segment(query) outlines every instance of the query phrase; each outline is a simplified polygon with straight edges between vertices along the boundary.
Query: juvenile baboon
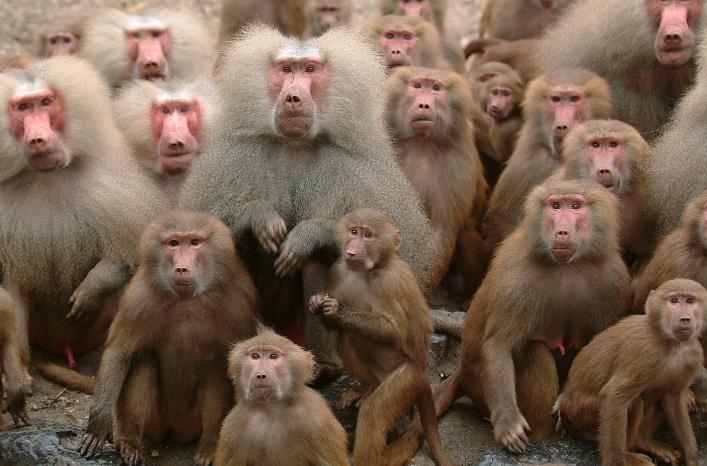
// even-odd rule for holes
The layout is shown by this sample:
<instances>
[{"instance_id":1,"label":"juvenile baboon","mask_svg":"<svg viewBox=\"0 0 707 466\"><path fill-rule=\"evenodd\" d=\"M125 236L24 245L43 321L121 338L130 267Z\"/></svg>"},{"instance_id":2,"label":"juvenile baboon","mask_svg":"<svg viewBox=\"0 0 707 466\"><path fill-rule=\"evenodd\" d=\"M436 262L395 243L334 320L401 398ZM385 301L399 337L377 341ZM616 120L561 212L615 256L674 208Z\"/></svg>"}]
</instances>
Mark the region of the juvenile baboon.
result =
<instances>
[{"instance_id":1,"label":"juvenile baboon","mask_svg":"<svg viewBox=\"0 0 707 466\"><path fill-rule=\"evenodd\" d=\"M704 162L703 154L707 151L707 142L702 136L707 130L707 43L702 43L700 47L699 70L696 83L684 96L675 110L669 123L655 143L645 169L647 180L647 208L645 215L651 223L650 233L654 244L678 226L680 218L677 213L691 200L707 189L707 166Z\"/></svg>"},{"instance_id":2,"label":"juvenile baboon","mask_svg":"<svg viewBox=\"0 0 707 466\"><path fill-rule=\"evenodd\" d=\"M349 466L346 432L335 417L323 396L307 386L314 374L314 357L286 338L268 330L260 330L258 335L234 345L229 354L228 373L234 384L237 403L224 420L221 430L214 465L219 466L265 465L270 466L297 466L316 465Z\"/></svg>"},{"instance_id":3,"label":"juvenile baboon","mask_svg":"<svg viewBox=\"0 0 707 466\"><path fill-rule=\"evenodd\" d=\"M559 384L553 349L557 358L570 358L569 350L582 348L597 334L625 316L629 297L629 276L619 249L616 198L595 182L573 180L544 183L532 190L525 203L525 214L519 227L500 245L483 282L472 301L463 324L460 367L434 390L437 414L443 414L455 399L463 395L469 396L476 407L491 418L495 439L514 452L523 451L529 442L546 439L552 431L551 411L558 394ZM419 438L420 424L416 421L404 436Z\"/></svg>"},{"instance_id":4,"label":"juvenile baboon","mask_svg":"<svg viewBox=\"0 0 707 466\"><path fill-rule=\"evenodd\" d=\"M682 216L682 221L679 228L665 237L660 243L649 263L641 273L634 296L633 309L635 313L640 312L643 308L650 291L657 288L661 283L674 278L685 278L693 280L699 283L703 286L707 286L707 191L705 191L687 205Z\"/></svg>"},{"instance_id":5,"label":"juvenile baboon","mask_svg":"<svg viewBox=\"0 0 707 466\"><path fill-rule=\"evenodd\" d=\"M320 35L333 27L341 25L348 25L351 20L352 0L308 0L307 9L309 20L310 34L314 36Z\"/></svg>"},{"instance_id":6,"label":"juvenile baboon","mask_svg":"<svg viewBox=\"0 0 707 466\"><path fill-rule=\"evenodd\" d=\"M69 55L78 53L80 43L87 18L81 15L67 15L61 16L39 25L35 40L35 56L40 57L49 57L57 55Z\"/></svg>"},{"instance_id":7,"label":"juvenile baboon","mask_svg":"<svg viewBox=\"0 0 707 466\"><path fill-rule=\"evenodd\" d=\"M573 0L487 0L480 19L479 30L479 38L487 36L507 40L516 40L540 36L545 30L549 26L557 20Z\"/></svg>"},{"instance_id":8,"label":"juvenile baboon","mask_svg":"<svg viewBox=\"0 0 707 466\"><path fill-rule=\"evenodd\" d=\"M449 68L449 64L443 56L439 34L433 24L419 18L411 17L388 15L376 19L365 26L364 31L370 42L376 45L379 52L389 70L399 66L413 66L435 68Z\"/></svg>"},{"instance_id":9,"label":"juvenile baboon","mask_svg":"<svg viewBox=\"0 0 707 466\"><path fill-rule=\"evenodd\" d=\"M464 73L464 58L460 42L453 34L446 30L445 23L447 11L447 0L380 0L382 15L396 15L421 18L435 25L441 37L443 53L446 60L454 70L460 73Z\"/></svg>"},{"instance_id":10,"label":"juvenile baboon","mask_svg":"<svg viewBox=\"0 0 707 466\"><path fill-rule=\"evenodd\" d=\"M204 80L189 82L181 81L153 82L138 80L125 87L114 101L113 110L117 123L132 149L133 154L139 162L150 170L172 204L176 204L179 191L195 158L199 157L214 124L219 99L216 90L210 81Z\"/></svg>"},{"instance_id":11,"label":"juvenile baboon","mask_svg":"<svg viewBox=\"0 0 707 466\"><path fill-rule=\"evenodd\" d=\"M132 14L109 8L87 22L79 53L97 69L111 86L118 86L131 79L146 79L151 80L169 78L190 80L209 75L214 62L216 47L214 34L197 14L184 10L146 10Z\"/></svg>"},{"instance_id":12,"label":"juvenile baboon","mask_svg":"<svg viewBox=\"0 0 707 466\"><path fill-rule=\"evenodd\" d=\"M521 219L523 211L520 207L531 190L554 172L562 164L560 155L564 138L573 127L584 121L611 117L612 101L608 85L600 76L582 69L563 69L544 74L530 83L526 91L523 103L524 122L513 153L501 175L491 197L484 221L484 232L493 248L512 232Z\"/></svg>"},{"instance_id":13,"label":"juvenile baboon","mask_svg":"<svg viewBox=\"0 0 707 466\"><path fill-rule=\"evenodd\" d=\"M595 120L580 124L570 131L563 145L562 156L564 162L557 175L561 179L583 179L594 180L616 195L619 199L620 223L621 228L620 239L625 258L631 260L648 255L650 251L650 246L645 233L645 226L642 218L645 184L642 171L648 158L648 144L633 127L617 120Z\"/></svg>"},{"instance_id":14,"label":"juvenile baboon","mask_svg":"<svg viewBox=\"0 0 707 466\"><path fill-rule=\"evenodd\" d=\"M11 416L15 425L20 425L20 421L29 426L29 418L26 412L25 403L26 393L29 382L27 375L27 360L22 361L20 347L16 333L15 312L14 304L10 296L4 289L0 288L0 428L4 427L2 413L7 409ZM3 401L6 393L6 400Z\"/></svg>"},{"instance_id":15,"label":"juvenile baboon","mask_svg":"<svg viewBox=\"0 0 707 466\"><path fill-rule=\"evenodd\" d=\"M83 60L68 55L37 62L24 70L10 70L0 75L0 126L0 256L4 286L13 298L16 308L17 335L25 361L29 356L28 333L33 342L49 350L65 354L71 366L75 365L74 356L101 344L117 306L115 293L126 283L137 262L137 243L141 230L165 204L161 194L153 183L129 157L129 150L110 113L109 90L94 69Z\"/></svg>"},{"instance_id":16,"label":"juvenile baboon","mask_svg":"<svg viewBox=\"0 0 707 466\"><path fill-rule=\"evenodd\" d=\"M699 463L697 445L687 409L688 386L703 366L703 353L699 338L702 333L707 305L707 291L698 283L684 278L666 281L650 294L645 306L646 314L627 317L598 335L576 356L563 392L556 404L559 427L580 438L597 440L603 464L607 466L619 464L652 465L653 461L647 456L631 451L635 449L649 453L666 463L695 466ZM664 418L667 422L678 450L653 438L655 431Z\"/></svg>"},{"instance_id":17,"label":"juvenile baboon","mask_svg":"<svg viewBox=\"0 0 707 466\"><path fill-rule=\"evenodd\" d=\"M104 442L115 433L114 443L124 462L131 465L143 462L143 441L146 436L158 442L170 432L178 442L199 441L194 461L199 465L212 465L221 424L232 403L232 392L224 370L229 345L253 336L255 332L254 314L257 310L257 294L252 282L236 253L230 232L223 223L206 214L174 211L162 215L146 228L140 241L140 266L120 301L120 309L111 327L100 365L85 436L79 448L82 454L90 456L101 452Z\"/></svg>"},{"instance_id":18,"label":"juvenile baboon","mask_svg":"<svg viewBox=\"0 0 707 466\"><path fill-rule=\"evenodd\" d=\"M410 461L411 456L404 456L398 443L386 443L386 436L398 417L404 416L413 404L417 404L425 436L437 464L446 466L454 464L442 445L437 426L434 404L426 370L432 324L429 310L411 269L397 254L401 239L400 232L386 215L371 209L359 209L344 216L338 223L336 229L337 242L340 248L340 258L332 268L324 294L313 295L309 302L309 310L315 314L321 314L324 320L340 331L339 347L345 370L361 383L361 387L349 390L342 397L342 406L347 407L360 399L353 456L356 465L404 465Z\"/></svg>"},{"instance_id":19,"label":"juvenile baboon","mask_svg":"<svg viewBox=\"0 0 707 466\"><path fill-rule=\"evenodd\" d=\"M480 233L480 226L488 190L479 156L474 143L472 128L467 118L471 101L468 85L464 77L452 71L403 67L396 70L386 81L386 92L388 99L387 118L396 146L399 164L419 194L436 234L441 253L447 262L451 261L450 279L459 283L447 283L450 292L456 292L455 300L461 302L471 296L483 277L488 259L486 249Z\"/></svg>"},{"instance_id":20,"label":"juvenile baboon","mask_svg":"<svg viewBox=\"0 0 707 466\"><path fill-rule=\"evenodd\" d=\"M283 35L304 38L308 31L306 8L308 0L224 0L220 23L220 41L222 45L231 39L249 23L263 23L278 29Z\"/></svg>"},{"instance_id":21,"label":"juvenile baboon","mask_svg":"<svg viewBox=\"0 0 707 466\"><path fill-rule=\"evenodd\" d=\"M576 2L555 26L546 33L539 48L540 68L542 72L565 67L582 67L594 72L606 79L611 87L616 110L616 118L635 127L649 142L658 135L657 131L666 121L675 104L693 82L695 71L694 49L699 40L703 0L676 1L652 0L586 0Z\"/></svg>"},{"instance_id":22,"label":"juvenile baboon","mask_svg":"<svg viewBox=\"0 0 707 466\"><path fill-rule=\"evenodd\" d=\"M293 318L302 316L304 300L323 288L329 264L335 259L334 224L343 214L358 207L370 206L388 213L410 240L402 248L401 255L411 264L425 292L434 289L447 265L437 251L432 228L421 207L416 192L396 163L384 122L384 66L370 46L357 34L337 28L306 42L284 37L272 28L255 25L225 50L217 79L223 98L224 111L217 121L213 141L195 162L183 189L182 206L211 213L224 221L235 234L240 249L253 272L261 297L267 323L291 328ZM335 361L335 339L325 338L323 328L317 319L307 318L305 340L320 361Z\"/></svg>"}]
</instances>

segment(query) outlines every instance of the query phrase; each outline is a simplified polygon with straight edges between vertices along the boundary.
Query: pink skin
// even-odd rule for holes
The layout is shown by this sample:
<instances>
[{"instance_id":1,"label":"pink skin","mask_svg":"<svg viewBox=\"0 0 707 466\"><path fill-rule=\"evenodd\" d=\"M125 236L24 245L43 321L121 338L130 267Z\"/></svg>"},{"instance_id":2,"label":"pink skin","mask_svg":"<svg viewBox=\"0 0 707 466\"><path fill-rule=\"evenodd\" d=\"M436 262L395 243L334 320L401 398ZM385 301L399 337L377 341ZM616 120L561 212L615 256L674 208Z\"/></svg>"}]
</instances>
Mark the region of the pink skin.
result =
<instances>
[{"instance_id":1,"label":"pink skin","mask_svg":"<svg viewBox=\"0 0 707 466\"><path fill-rule=\"evenodd\" d=\"M399 0L396 14L413 17L419 17L425 19L429 19L429 0Z\"/></svg>"},{"instance_id":2,"label":"pink skin","mask_svg":"<svg viewBox=\"0 0 707 466\"><path fill-rule=\"evenodd\" d=\"M67 32L58 32L46 36L46 45L49 56L68 55L76 53L78 46L78 40L74 34Z\"/></svg>"},{"instance_id":3,"label":"pink skin","mask_svg":"<svg viewBox=\"0 0 707 466\"><path fill-rule=\"evenodd\" d=\"M330 71L328 65L316 57L308 58L285 58L279 59L269 67L267 75L268 87L271 100L275 108L275 125L279 134L290 139L302 139L314 137L315 121L319 112L323 111L324 98L330 77Z\"/></svg>"},{"instance_id":4,"label":"pink skin","mask_svg":"<svg viewBox=\"0 0 707 466\"><path fill-rule=\"evenodd\" d=\"M502 86L495 86L490 90L487 105L487 114L498 122L505 120L513 109L513 92L509 88Z\"/></svg>"},{"instance_id":5,"label":"pink skin","mask_svg":"<svg viewBox=\"0 0 707 466\"><path fill-rule=\"evenodd\" d=\"M550 247L550 255L556 263L569 263L577 252L578 246L589 227L588 222L587 201L582 195L559 195L547 197L544 230L547 236L547 243Z\"/></svg>"},{"instance_id":6,"label":"pink skin","mask_svg":"<svg viewBox=\"0 0 707 466\"><path fill-rule=\"evenodd\" d=\"M126 31L126 37L128 57L134 62L136 71L136 78L151 80L165 78L167 61L171 48L171 39L169 31L163 28L138 28Z\"/></svg>"},{"instance_id":7,"label":"pink skin","mask_svg":"<svg viewBox=\"0 0 707 466\"><path fill-rule=\"evenodd\" d=\"M559 153L563 139L572 128L584 120L584 109L586 105L586 96L581 90L564 88L566 89L552 89L548 95L548 123L550 126L555 152Z\"/></svg>"},{"instance_id":8,"label":"pink skin","mask_svg":"<svg viewBox=\"0 0 707 466\"><path fill-rule=\"evenodd\" d=\"M287 382L287 364L281 352L274 348L256 348L248 351L248 355L246 361L246 366L242 372L241 383L248 401L258 403L264 403L281 399L284 393L288 392L288 387L281 386Z\"/></svg>"},{"instance_id":9,"label":"pink skin","mask_svg":"<svg viewBox=\"0 0 707 466\"><path fill-rule=\"evenodd\" d=\"M163 275L167 277L170 289L181 299L190 299L199 295L201 291L199 285L203 281L201 274L203 258L201 252L205 238L196 234L174 234L164 240L166 258L164 262L167 268Z\"/></svg>"},{"instance_id":10,"label":"pink skin","mask_svg":"<svg viewBox=\"0 0 707 466\"><path fill-rule=\"evenodd\" d=\"M365 271L372 270L375 266L375 261L368 255L368 245L375 239L375 234L370 228L351 226L348 231L348 240L346 244L345 257L346 264L349 269L357 271Z\"/></svg>"},{"instance_id":11,"label":"pink skin","mask_svg":"<svg viewBox=\"0 0 707 466\"><path fill-rule=\"evenodd\" d=\"M435 79L423 77L414 77L409 80L405 104L401 107L405 113L403 121L408 121L413 134L418 137L426 138L432 135L438 119L439 109L445 106L448 95L445 85L440 81Z\"/></svg>"},{"instance_id":12,"label":"pink skin","mask_svg":"<svg viewBox=\"0 0 707 466\"><path fill-rule=\"evenodd\" d=\"M621 173L625 171L624 149L623 141L614 137L599 137L590 139L586 145L586 167L587 173L603 186L612 192L617 193L621 186Z\"/></svg>"},{"instance_id":13,"label":"pink skin","mask_svg":"<svg viewBox=\"0 0 707 466\"><path fill-rule=\"evenodd\" d=\"M697 317L702 311L702 304L693 295L683 292L676 292L670 294L666 303L666 308L662 315L662 325L664 329L669 330L669 335L677 341L687 341L695 335L700 333L701 329L700 321Z\"/></svg>"},{"instance_id":14,"label":"pink skin","mask_svg":"<svg viewBox=\"0 0 707 466\"><path fill-rule=\"evenodd\" d=\"M63 101L52 91L40 91L12 99L10 105L10 116L11 132L22 144L30 166L34 170L46 171L64 167L69 163L69 157L63 143L64 122L63 111Z\"/></svg>"},{"instance_id":15,"label":"pink skin","mask_svg":"<svg viewBox=\"0 0 707 466\"><path fill-rule=\"evenodd\" d=\"M686 63L693 55L695 43L695 37L693 33L699 20L702 6L702 0L646 0L646 7L656 29L655 45L656 57L660 64L667 67L677 67Z\"/></svg>"},{"instance_id":16,"label":"pink skin","mask_svg":"<svg viewBox=\"0 0 707 466\"><path fill-rule=\"evenodd\" d=\"M383 57L388 67L391 68L398 66L414 66L419 65L418 38L416 34L412 31L406 30L386 30L381 33L379 41L379 52Z\"/></svg>"},{"instance_id":17,"label":"pink skin","mask_svg":"<svg viewBox=\"0 0 707 466\"><path fill-rule=\"evenodd\" d=\"M153 138L159 158L159 171L171 175L175 175L188 170L199 147L198 137L200 133L202 118L202 110L201 103L196 99L174 99L161 101L153 104L151 120L152 120Z\"/></svg>"}]
</instances>

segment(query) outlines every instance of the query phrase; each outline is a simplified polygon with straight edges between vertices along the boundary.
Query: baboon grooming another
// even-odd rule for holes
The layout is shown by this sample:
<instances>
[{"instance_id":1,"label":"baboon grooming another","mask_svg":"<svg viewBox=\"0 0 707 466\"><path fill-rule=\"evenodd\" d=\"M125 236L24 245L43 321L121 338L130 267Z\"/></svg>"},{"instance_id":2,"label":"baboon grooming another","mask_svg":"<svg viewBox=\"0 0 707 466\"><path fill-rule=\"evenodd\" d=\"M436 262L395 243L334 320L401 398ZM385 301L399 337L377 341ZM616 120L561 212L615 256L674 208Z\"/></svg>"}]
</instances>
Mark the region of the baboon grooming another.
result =
<instances>
[{"instance_id":1,"label":"baboon grooming another","mask_svg":"<svg viewBox=\"0 0 707 466\"><path fill-rule=\"evenodd\" d=\"M81 59L70 56L58 56L34 64L24 70L11 70L0 75L0 163L0 260L3 270L3 285L15 301L17 331L24 362L29 360L28 329L32 342L49 350L65 354L71 367L75 365L74 356L101 344L118 304L113 294L126 283L137 262L137 243L141 230L164 205L161 193L128 155L129 151L111 116L108 88L91 66Z\"/></svg>"},{"instance_id":2,"label":"baboon grooming another","mask_svg":"<svg viewBox=\"0 0 707 466\"><path fill-rule=\"evenodd\" d=\"M237 403L225 419L221 429L215 461L215 466L241 466L246 465L269 466L349 466L346 432L334 416L325 399L316 391L306 385L313 377L314 360L312 355L286 338L268 330L261 330L258 335L234 345L229 354L228 373L234 384Z\"/></svg>"},{"instance_id":3,"label":"baboon grooming another","mask_svg":"<svg viewBox=\"0 0 707 466\"><path fill-rule=\"evenodd\" d=\"M400 253L412 266L424 290L435 288L446 265L437 251L431 226L422 210L416 193L396 163L384 124L384 67L370 46L357 34L336 28L317 38L304 41L285 37L269 27L253 26L225 50L217 79L223 96L224 110L216 124L216 135L192 168L192 173L183 187L183 206L215 215L230 227L253 272L261 296L266 322L277 324L288 318L301 316L306 298L323 288L328 268L336 254L334 223L347 212L366 205L387 212L409 239ZM315 319L307 317L305 339L319 361L335 361L335 340L324 338L322 325ZM294 308L284 311L272 303L277 299ZM304 288L304 296L296 290L298 280ZM284 291L273 293L284 284Z\"/></svg>"},{"instance_id":4,"label":"baboon grooming another","mask_svg":"<svg viewBox=\"0 0 707 466\"><path fill-rule=\"evenodd\" d=\"M176 211L164 214L147 227L140 241L140 267L127 288L120 302L120 309L111 327L99 370L85 436L78 450L85 455L100 453L105 442L115 433L114 443L125 463L131 465L143 462L143 440L145 436L160 442L169 432L180 442L199 440L195 463L205 466L212 464L221 423L232 403L231 392L225 370L228 345L255 335L256 289L237 255L228 228L218 220L205 214Z\"/></svg>"},{"instance_id":5,"label":"baboon grooming another","mask_svg":"<svg viewBox=\"0 0 707 466\"><path fill-rule=\"evenodd\" d=\"M349 390L342 396L342 405L348 406L360 399L362 404L359 410L353 455L356 465L405 465L412 457L400 456L405 447L396 442L386 445L386 436L398 417L404 416L414 403L419 409L424 433L436 462L441 466L453 465L440 440L432 395L426 373L427 357L432 326L429 310L411 269L397 254L401 239L400 233L385 214L371 209L360 209L344 216L337 224L336 234L341 256L332 268L326 288L327 294L312 295L308 307L312 313L321 314L324 320L338 329L340 333L339 349L344 363L344 369L362 384L362 388Z\"/></svg>"},{"instance_id":6,"label":"baboon grooming another","mask_svg":"<svg viewBox=\"0 0 707 466\"><path fill-rule=\"evenodd\" d=\"M685 279L675 279L664 283L649 295L646 305L646 314L630 316L599 334L576 356L563 392L555 405L559 418L558 425L579 438L598 440L602 463L607 466L619 464L652 465L653 461L647 457L629 450L637 449L655 455L664 462L675 465L682 461L689 466L697 466L699 462L696 440L689 417L687 406L688 387L696 375L702 370L703 354L699 339L702 333L707 305L707 291L698 283ZM664 417L680 450L653 439L653 435Z\"/></svg>"}]
</instances>

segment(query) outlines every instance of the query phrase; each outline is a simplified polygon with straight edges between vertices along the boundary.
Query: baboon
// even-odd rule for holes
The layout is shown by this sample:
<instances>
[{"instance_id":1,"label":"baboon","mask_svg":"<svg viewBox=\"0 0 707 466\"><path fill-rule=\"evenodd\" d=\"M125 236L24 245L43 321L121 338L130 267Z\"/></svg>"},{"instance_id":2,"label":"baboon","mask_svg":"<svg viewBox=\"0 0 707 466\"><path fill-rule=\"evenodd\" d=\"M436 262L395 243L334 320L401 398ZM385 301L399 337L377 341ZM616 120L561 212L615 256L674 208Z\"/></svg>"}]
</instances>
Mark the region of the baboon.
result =
<instances>
[{"instance_id":1,"label":"baboon","mask_svg":"<svg viewBox=\"0 0 707 466\"><path fill-rule=\"evenodd\" d=\"M40 57L49 57L57 55L69 55L78 53L80 43L83 35L83 31L87 18L80 15L64 15L51 20L38 26L38 30L35 40L35 56Z\"/></svg>"},{"instance_id":2,"label":"baboon","mask_svg":"<svg viewBox=\"0 0 707 466\"><path fill-rule=\"evenodd\" d=\"M314 36L320 35L333 27L341 25L348 25L351 20L352 0L309 0L307 4L309 20L310 34Z\"/></svg>"},{"instance_id":3,"label":"baboon","mask_svg":"<svg viewBox=\"0 0 707 466\"><path fill-rule=\"evenodd\" d=\"M697 445L687 409L688 388L691 382L703 367L703 353L699 338L703 330L707 301L707 291L698 283L685 279L675 279L666 282L650 293L645 308L646 314L629 316L596 336L576 357L563 392L557 400L555 411L559 418L558 425L579 438L597 440L603 464L607 466L621 464L652 465L650 457L630 451L636 449L655 455L663 462L675 465L683 462L687 465L695 466L699 463ZM664 418L667 422L679 451L653 438L655 431Z\"/></svg>"},{"instance_id":4,"label":"baboon","mask_svg":"<svg viewBox=\"0 0 707 466\"><path fill-rule=\"evenodd\" d=\"M501 175L491 197L484 221L484 231L490 244L494 248L504 238L509 235L520 221L523 212L520 207L531 189L552 174L561 164L560 155L564 138L573 127L584 121L611 117L612 101L608 85L603 79L591 72L580 69L562 69L545 74L531 82L527 88L523 103L524 122L513 153Z\"/></svg>"},{"instance_id":5,"label":"baboon","mask_svg":"<svg viewBox=\"0 0 707 466\"><path fill-rule=\"evenodd\" d=\"M316 465L349 466L346 432L335 417L323 396L306 385L313 379L314 357L286 338L268 330L260 330L258 335L234 345L230 352L228 362L228 373L235 387L236 405L226 417L221 428L215 460L215 466L240 466L245 464L264 466L299 466ZM263 435L264 429L269 435Z\"/></svg>"},{"instance_id":6,"label":"baboon","mask_svg":"<svg viewBox=\"0 0 707 466\"><path fill-rule=\"evenodd\" d=\"M214 124L219 99L216 90L209 80L201 80L190 82L181 81L153 82L138 80L125 87L114 101L113 110L117 123L131 147L133 154L139 162L150 170L172 204L176 204L179 191L195 158L199 157Z\"/></svg>"},{"instance_id":7,"label":"baboon","mask_svg":"<svg viewBox=\"0 0 707 466\"><path fill-rule=\"evenodd\" d=\"M87 22L79 53L97 69L111 86L118 87L126 81L134 79L146 79L151 80L169 78L191 80L210 74L214 60L216 47L214 34L197 14L184 10L147 10L131 14L115 9L108 9Z\"/></svg>"},{"instance_id":8,"label":"baboon","mask_svg":"<svg viewBox=\"0 0 707 466\"><path fill-rule=\"evenodd\" d=\"M219 34L221 45L231 39L249 23L265 23L279 30L283 35L304 38L308 31L306 8L308 0L224 0L220 23L220 30Z\"/></svg>"},{"instance_id":9,"label":"baboon","mask_svg":"<svg viewBox=\"0 0 707 466\"><path fill-rule=\"evenodd\" d=\"M707 149L707 143L702 136L707 128L707 42L700 45L698 81L684 96L675 110L669 123L655 143L645 169L647 181L646 201L647 205L645 216L653 227L648 230L654 245L664 236L676 228L680 222L678 211L707 188L707 166L702 155Z\"/></svg>"},{"instance_id":10,"label":"baboon","mask_svg":"<svg viewBox=\"0 0 707 466\"><path fill-rule=\"evenodd\" d=\"M258 293L236 253L229 229L221 221L202 213L172 211L159 217L145 229L140 242L140 266L120 301L120 309L111 327L100 365L85 436L79 448L83 455L91 456L101 452L104 442L112 436L115 427L115 445L125 464L132 465L144 462L143 441L145 435L158 442L169 432L180 442L199 440L195 460L198 465L212 465L221 424L232 404L232 392L224 370L229 345L254 335Z\"/></svg>"},{"instance_id":11,"label":"baboon","mask_svg":"<svg viewBox=\"0 0 707 466\"><path fill-rule=\"evenodd\" d=\"M620 254L615 196L594 182L574 180L570 181L549 181L535 188L526 199L522 224L500 245L481 286L474 296L463 324L460 367L434 390L436 412L440 415L461 395L469 396L476 407L491 418L495 439L513 452L523 451L529 442L546 439L552 431L551 411L558 394L559 382L554 356L562 360L571 357L571 349L581 349L595 335L625 316L629 297L629 274ZM420 423L415 421L404 437L420 439Z\"/></svg>"},{"instance_id":12,"label":"baboon","mask_svg":"<svg viewBox=\"0 0 707 466\"><path fill-rule=\"evenodd\" d=\"M616 110L615 118L635 127L650 143L658 134L657 130L666 122L675 104L692 83L695 75L694 49L699 40L699 27L703 0L680 1L646 0L586 0L574 3L558 23L546 33L540 46L539 63L541 71L575 66L589 69L606 79L611 87ZM690 131L697 133L691 126Z\"/></svg>"},{"instance_id":13,"label":"baboon","mask_svg":"<svg viewBox=\"0 0 707 466\"><path fill-rule=\"evenodd\" d=\"M395 442L387 445L386 436L398 417L404 416L413 404L417 404L425 436L437 464L445 466L454 464L442 445L438 430L433 398L426 372L432 326L429 309L412 270L397 254L401 239L400 232L386 215L371 209L359 209L344 216L337 224L336 234L341 256L331 270L325 294L312 295L308 307L313 314L321 314L324 321L338 329L340 333L339 347L345 370L361 383L361 387L344 392L341 405L347 407L360 399L353 456L356 465L404 465L410 461L411 456L400 456L401 450Z\"/></svg>"},{"instance_id":14,"label":"baboon","mask_svg":"<svg viewBox=\"0 0 707 466\"><path fill-rule=\"evenodd\" d=\"M137 262L137 242L141 231L151 218L165 206L161 193L129 155L129 150L110 113L109 89L93 68L83 60L70 56L59 56L34 63L25 70L10 70L0 75L0 134L0 162L0 262L2 266L2 283L15 302L17 333L24 360L29 359L28 326L30 339L41 347L66 355L70 366L75 366L74 355L82 353L102 343L117 305L116 293L127 281Z\"/></svg>"},{"instance_id":15,"label":"baboon","mask_svg":"<svg viewBox=\"0 0 707 466\"><path fill-rule=\"evenodd\" d=\"M459 283L446 283L449 292L456 291L456 301L461 302L471 296L483 277L488 260L485 246L480 233L480 225L486 201L487 186L479 156L474 144L472 128L467 118L471 101L468 85L464 77L452 71L403 67L397 69L386 81L387 107L387 120L395 140L399 164L418 192L436 233L440 251L447 263L451 260L450 281Z\"/></svg>"},{"instance_id":16,"label":"baboon","mask_svg":"<svg viewBox=\"0 0 707 466\"><path fill-rule=\"evenodd\" d=\"M29 418L26 411L25 404L26 393L29 385L27 370L28 360L22 360L20 347L16 333L15 314L14 304L10 296L4 289L0 288L0 429L4 427L2 412L6 409L10 414L16 427L22 423L29 425ZM6 391L7 399L3 402Z\"/></svg>"},{"instance_id":17,"label":"baboon","mask_svg":"<svg viewBox=\"0 0 707 466\"><path fill-rule=\"evenodd\" d=\"M459 39L446 30L445 23L447 8L447 0L380 0L381 9L382 15L396 15L421 18L435 25L441 37L443 53L446 60L456 72L463 73L465 68L464 58Z\"/></svg>"},{"instance_id":18,"label":"baboon","mask_svg":"<svg viewBox=\"0 0 707 466\"><path fill-rule=\"evenodd\" d=\"M679 228L665 237L660 243L650 261L640 275L634 296L633 311L638 314L643 308L650 291L657 288L661 283L674 278L685 278L693 280L699 283L703 286L707 286L707 191L705 191L687 205L682 216L682 220Z\"/></svg>"},{"instance_id":19,"label":"baboon","mask_svg":"<svg viewBox=\"0 0 707 466\"><path fill-rule=\"evenodd\" d=\"M433 24L419 18L411 17L388 15L376 19L366 25L364 32L371 42L376 45L379 52L389 70L399 66L413 66L435 68L449 68L449 64L443 56L439 34Z\"/></svg>"},{"instance_id":20,"label":"baboon","mask_svg":"<svg viewBox=\"0 0 707 466\"><path fill-rule=\"evenodd\" d=\"M488 35L489 37L510 40L517 40L540 36L545 30L549 26L557 20L573 0L487 0L481 15L479 26L479 37L483 38Z\"/></svg>"},{"instance_id":21,"label":"baboon","mask_svg":"<svg viewBox=\"0 0 707 466\"><path fill-rule=\"evenodd\" d=\"M523 82L529 82L539 76L537 60L538 50L541 43L541 39L526 39L511 41L506 41L498 39L476 39L467 43L464 49L464 55L467 59L473 55L474 56L471 68L472 72L476 68L487 63L494 62L500 62L505 63L512 67L520 76Z\"/></svg>"},{"instance_id":22,"label":"baboon","mask_svg":"<svg viewBox=\"0 0 707 466\"><path fill-rule=\"evenodd\" d=\"M342 215L358 207L369 206L386 212L410 239L401 250L402 257L411 264L424 291L434 290L447 266L437 250L432 229L414 189L396 163L384 122L384 88L385 70L380 59L360 35L337 28L306 42L286 37L266 26L253 26L226 49L217 78L225 107L215 125L215 136L193 168L182 190L182 206L208 212L223 220L232 229L261 293L265 321L286 330L294 327L293 318L301 318L305 300L324 286L327 270L336 257L334 224ZM319 361L336 362L335 338L327 336L318 319L306 318L305 339Z\"/></svg>"},{"instance_id":23,"label":"baboon","mask_svg":"<svg viewBox=\"0 0 707 466\"><path fill-rule=\"evenodd\" d=\"M580 124L570 131L563 145L562 156L564 162L557 175L561 179L587 179L596 181L618 197L621 215L620 224L621 228L620 239L625 258L629 259L629 263L650 253L650 245L646 238L645 227L642 217L645 187L642 171L648 158L648 144L633 127L617 120L595 120Z\"/></svg>"},{"instance_id":24,"label":"baboon","mask_svg":"<svg viewBox=\"0 0 707 466\"><path fill-rule=\"evenodd\" d=\"M478 102L490 121L486 136L492 149L491 153L484 153L485 157L483 159L488 177L490 173L493 184L502 170L505 163L511 156L515 147L518 134L523 124L521 107L524 91L524 85L519 75L512 68L508 69L477 84L479 97ZM503 65L497 62L489 62L490 65L496 64Z\"/></svg>"}]
</instances>

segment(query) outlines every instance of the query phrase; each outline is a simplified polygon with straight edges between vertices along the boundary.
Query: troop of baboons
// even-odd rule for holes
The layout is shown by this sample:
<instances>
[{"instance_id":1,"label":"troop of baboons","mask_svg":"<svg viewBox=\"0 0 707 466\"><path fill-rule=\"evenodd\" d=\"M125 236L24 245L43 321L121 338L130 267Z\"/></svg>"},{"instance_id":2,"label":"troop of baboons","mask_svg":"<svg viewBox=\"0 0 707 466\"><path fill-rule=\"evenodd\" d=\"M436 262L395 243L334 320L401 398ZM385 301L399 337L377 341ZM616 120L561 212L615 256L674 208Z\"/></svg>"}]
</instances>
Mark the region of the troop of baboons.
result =
<instances>
[{"instance_id":1,"label":"troop of baboons","mask_svg":"<svg viewBox=\"0 0 707 466\"><path fill-rule=\"evenodd\" d=\"M701 29L702 0L485 0L477 37L461 39L446 27L447 0L380 0L378 14L358 31L351 28L356 12L351 0L224 0L218 34L195 11L141 5L127 10L97 9L81 15L60 14L35 28L33 53L0 57L0 403L17 427L32 422L30 373L93 396L78 453L92 458L111 442L126 465L144 464L147 446L167 442L194 444L194 462L201 466L405 465L425 442L436 465L458 464L436 421L462 395L490 422L493 438L511 452L523 452L529 444L563 435L596 442L603 465L699 464L691 410L707 410L707 371L703 355L707 286L707 40ZM435 330L461 340L460 365L441 383L427 372L431 335ZM345 374L360 384L342 394L340 409L358 408L356 430L349 435L316 389ZM77 358L98 347L103 351L97 374L77 373ZM463 324L430 309L466 310ZM62 355L66 364L57 364L31 346ZM670 444L654 437L664 425L671 431Z\"/></svg>"}]
</instances>

